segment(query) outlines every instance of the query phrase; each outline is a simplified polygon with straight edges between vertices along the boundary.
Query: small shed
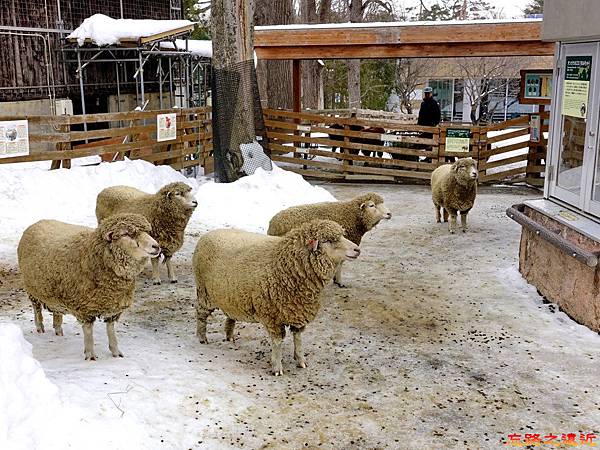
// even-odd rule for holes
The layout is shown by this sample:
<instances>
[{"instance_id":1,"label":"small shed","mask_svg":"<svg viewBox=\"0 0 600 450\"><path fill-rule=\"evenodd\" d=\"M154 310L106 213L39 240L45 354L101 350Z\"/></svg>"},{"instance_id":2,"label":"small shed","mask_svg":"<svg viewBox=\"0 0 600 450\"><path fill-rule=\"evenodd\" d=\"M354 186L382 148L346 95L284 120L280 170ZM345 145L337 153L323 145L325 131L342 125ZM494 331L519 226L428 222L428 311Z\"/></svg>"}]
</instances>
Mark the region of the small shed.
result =
<instances>
[{"instance_id":1,"label":"small shed","mask_svg":"<svg viewBox=\"0 0 600 450\"><path fill-rule=\"evenodd\" d=\"M600 331L600 201L600 142L598 138L600 118L600 11L597 0L545 0L542 39L556 43L548 156L543 197L516 205L508 210L508 215L523 226L520 250L520 270L523 276L549 300L556 303L574 319L596 331Z\"/></svg>"}]
</instances>

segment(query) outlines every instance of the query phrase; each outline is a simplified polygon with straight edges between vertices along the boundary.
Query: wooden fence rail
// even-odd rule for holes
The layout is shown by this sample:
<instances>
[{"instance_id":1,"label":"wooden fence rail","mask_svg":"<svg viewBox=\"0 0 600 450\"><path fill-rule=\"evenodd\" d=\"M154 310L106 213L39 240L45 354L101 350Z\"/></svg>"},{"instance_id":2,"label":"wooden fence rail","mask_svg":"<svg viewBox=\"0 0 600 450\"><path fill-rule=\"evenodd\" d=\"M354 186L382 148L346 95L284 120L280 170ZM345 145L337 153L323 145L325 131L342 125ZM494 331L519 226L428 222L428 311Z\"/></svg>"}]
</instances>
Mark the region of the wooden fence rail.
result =
<instances>
[{"instance_id":1,"label":"wooden fence rail","mask_svg":"<svg viewBox=\"0 0 600 450\"><path fill-rule=\"evenodd\" d=\"M455 157L471 157L477 160L481 183L525 181L534 186L543 186L546 152L547 112L541 113L540 143L530 141L530 116L522 116L505 122L483 126L445 124L435 127L424 127L386 119L370 119L270 109L264 109L268 148L272 159L285 169L310 177L332 180L395 181L403 179L429 180L432 170ZM36 152L28 155L0 158L0 164L34 161L52 161L53 168L70 166L70 159L98 155L105 161L119 160L126 156L131 159L141 159L157 164L166 164L178 169L200 165L207 174L213 172L211 109L206 107L197 108L96 114L73 116L0 116L0 120L28 119L31 124L42 124L45 128L29 133L30 142L52 143L57 150ZM172 140L157 143L156 134L157 114L176 113L177 137ZM469 146L462 151L452 151L446 146L448 130L465 129L469 134Z\"/></svg>"}]
</instances>

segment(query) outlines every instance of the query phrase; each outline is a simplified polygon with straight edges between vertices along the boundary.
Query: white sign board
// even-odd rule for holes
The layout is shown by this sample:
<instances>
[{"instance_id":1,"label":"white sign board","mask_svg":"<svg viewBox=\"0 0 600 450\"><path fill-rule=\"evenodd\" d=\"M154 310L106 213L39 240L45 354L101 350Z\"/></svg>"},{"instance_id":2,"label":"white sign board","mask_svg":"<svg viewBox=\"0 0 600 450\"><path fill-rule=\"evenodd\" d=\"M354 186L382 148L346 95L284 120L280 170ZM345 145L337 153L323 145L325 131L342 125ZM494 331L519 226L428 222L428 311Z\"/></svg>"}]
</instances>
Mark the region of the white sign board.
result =
<instances>
[{"instance_id":1,"label":"white sign board","mask_svg":"<svg viewBox=\"0 0 600 450\"><path fill-rule=\"evenodd\" d=\"M170 113L166 114L157 114L157 142L172 140L176 139L177 135L176 117L176 113Z\"/></svg>"},{"instance_id":2,"label":"white sign board","mask_svg":"<svg viewBox=\"0 0 600 450\"><path fill-rule=\"evenodd\" d=\"M26 120L16 120L14 121L0 121L0 157L9 157L29 154L28 121Z\"/></svg>"}]
</instances>

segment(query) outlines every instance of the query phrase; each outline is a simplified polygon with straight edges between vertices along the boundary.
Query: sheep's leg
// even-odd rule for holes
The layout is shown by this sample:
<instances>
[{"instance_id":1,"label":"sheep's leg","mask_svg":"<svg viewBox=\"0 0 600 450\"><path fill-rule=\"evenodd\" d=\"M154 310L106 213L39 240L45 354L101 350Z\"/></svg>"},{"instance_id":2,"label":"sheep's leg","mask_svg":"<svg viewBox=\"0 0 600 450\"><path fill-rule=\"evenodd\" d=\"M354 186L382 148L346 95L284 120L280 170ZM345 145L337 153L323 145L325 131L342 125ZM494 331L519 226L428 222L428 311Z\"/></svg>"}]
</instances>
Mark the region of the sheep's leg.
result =
<instances>
[{"instance_id":1,"label":"sheep's leg","mask_svg":"<svg viewBox=\"0 0 600 450\"><path fill-rule=\"evenodd\" d=\"M436 204L434 204L435 213L436 221L437 223L441 223L441 217L440 206Z\"/></svg>"},{"instance_id":2,"label":"sheep's leg","mask_svg":"<svg viewBox=\"0 0 600 450\"><path fill-rule=\"evenodd\" d=\"M448 216L449 218L448 210L444 208L442 208L443 210L443 220L444 222L448 222Z\"/></svg>"},{"instance_id":3,"label":"sheep's leg","mask_svg":"<svg viewBox=\"0 0 600 450\"><path fill-rule=\"evenodd\" d=\"M465 232L468 230L467 219L467 215L469 211L469 210L465 211L461 211L460 214L461 220L461 224L463 232Z\"/></svg>"},{"instance_id":4,"label":"sheep's leg","mask_svg":"<svg viewBox=\"0 0 600 450\"><path fill-rule=\"evenodd\" d=\"M152 267L152 274L153 284L156 285L160 285L161 283L159 271L159 257L155 258L151 258Z\"/></svg>"},{"instance_id":5,"label":"sheep's leg","mask_svg":"<svg viewBox=\"0 0 600 450\"><path fill-rule=\"evenodd\" d=\"M227 341L231 341L231 342L235 341L234 333L234 329L236 321L235 320L230 318L226 318L225 325L226 342Z\"/></svg>"},{"instance_id":6,"label":"sheep's leg","mask_svg":"<svg viewBox=\"0 0 600 450\"><path fill-rule=\"evenodd\" d=\"M307 366L302 345L302 332L304 331L304 327L300 328L290 327L293 335L294 347L294 358L297 362L297 366L301 368L306 368Z\"/></svg>"},{"instance_id":7,"label":"sheep's leg","mask_svg":"<svg viewBox=\"0 0 600 450\"><path fill-rule=\"evenodd\" d=\"M338 287L342 288L347 287L343 284L342 279L342 269L343 261L338 264L338 265L336 269L336 273L335 273L333 281Z\"/></svg>"},{"instance_id":8,"label":"sheep's leg","mask_svg":"<svg viewBox=\"0 0 600 450\"><path fill-rule=\"evenodd\" d=\"M116 319L110 319L106 321L106 328L108 339L109 345L109 349L111 352L113 357L123 357L123 353L119 350L116 337L115 330L115 325Z\"/></svg>"},{"instance_id":9,"label":"sheep's leg","mask_svg":"<svg viewBox=\"0 0 600 450\"><path fill-rule=\"evenodd\" d=\"M450 217L449 224L449 229L450 233L455 233L455 232L457 225L457 211L455 210L450 210L449 213Z\"/></svg>"},{"instance_id":10,"label":"sheep's leg","mask_svg":"<svg viewBox=\"0 0 600 450\"><path fill-rule=\"evenodd\" d=\"M44 333L45 331L44 327L43 322L42 308L40 303L34 298L31 296L29 296L31 302L34 310L34 320L36 328L37 333Z\"/></svg>"},{"instance_id":11,"label":"sheep's leg","mask_svg":"<svg viewBox=\"0 0 600 450\"><path fill-rule=\"evenodd\" d=\"M62 324L63 322L63 316L61 313L53 312L53 327L57 336L63 336Z\"/></svg>"},{"instance_id":12,"label":"sheep's leg","mask_svg":"<svg viewBox=\"0 0 600 450\"><path fill-rule=\"evenodd\" d=\"M281 333L276 333L270 332L271 340L271 366L273 375L278 376L283 375L282 360L282 351L283 337Z\"/></svg>"},{"instance_id":13,"label":"sheep's leg","mask_svg":"<svg viewBox=\"0 0 600 450\"><path fill-rule=\"evenodd\" d=\"M177 279L174 273L174 270L172 266L171 260L172 256L165 256L165 261L164 261L167 268L168 276L169 279L171 283L177 283Z\"/></svg>"},{"instance_id":14,"label":"sheep's leg","mask_svg":"<svg viewBox=\"0 0 600 450\"><path fill-rule=\"evenodd\" d=\"M82 323L83 332L84 334L84 350L85 360L90 360L94 361L97 359L97 355L94 352L94 347L93 330L94 320L90 321L86 321Z\"/></svg>"},{"instance_id":15,"label":"sheep's leg","mask_svg":"<svg viewBox=\"0 0 600 450\"><path fill-rule=\"evenodd\" d=\"M200 343L206 344L208 343L206 334L207 318L211 315L215 308L210 308L206 290L202 287L198 287L196 290L197 294L196 310L197 328L196 333Z\"/></svg>"}]
</instances>

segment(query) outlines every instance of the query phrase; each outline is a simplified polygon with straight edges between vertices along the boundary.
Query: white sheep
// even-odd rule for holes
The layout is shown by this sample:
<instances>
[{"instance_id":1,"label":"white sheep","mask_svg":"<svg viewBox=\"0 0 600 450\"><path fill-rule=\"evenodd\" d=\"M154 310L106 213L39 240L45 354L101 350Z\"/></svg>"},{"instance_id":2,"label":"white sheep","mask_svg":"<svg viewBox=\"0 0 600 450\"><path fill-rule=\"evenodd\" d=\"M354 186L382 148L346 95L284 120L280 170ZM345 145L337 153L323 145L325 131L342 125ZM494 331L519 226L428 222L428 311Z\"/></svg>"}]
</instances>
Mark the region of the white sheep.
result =
<instances>
[{"instance_id":1,"label":"white sheep","mask_svg":"<svg viewBox=\"0 0 600 450\"><path fill-rule=\"evenodd\" d=\"M267 235L282 236L294 228L302 224L315 219L333 220L344 228L346 237L359 246L365 233L371 230L383 219L390 219L392 215L380 195L373 193L366 193L348 201L332 202L325 202L301 205L288 208L276 214L270 221ZM339 264L333 282L343 288L342 279L342 263Z\"/></svg>"},{"instance_id":2,"label":"white sheep","mask_svg":"<svg viewBox=\"0 0 600 450\"><path fill-rule=\"evenodd\" d=\"M477 184L478 174L476 161L471 158L463 158L458 160L451 164L445 164L437 168L432 172L431 181L432 197L435 209L435 213L436 221L440 224L441 220L440 208L443 208L443 215L444 221L448 221L448 215L450 215L449 228L450 233L454 233L456 228L457 218L457 213L460 212L462 229L464 233L468 229L467 222L467 215L473 206L477 192Z\"/></svg>"},{"instance_id":3,"label":"white sheep","mask_svg":"<svg viewBox=\"0 0 600 450\"><path fill-rule=\"evenodd\" d=\"M105 220L95 229L65 223L53 220L42 220L26 228L20 240L17 252L25 289L33 305L36 329L40 333L44 332L42 305L53 313L53 324L56 334L62 336L62 314L73 314L82 325L84 336L84 352L86 360L95 360L93 333L93 325L96 318L103 318L106 323L110 351L114 357L123 356L118 347L114 327L115 322L126 308L132 305L136 278L150 257L157 257L161 250L157 243L149 234L151 226L143 216L136 214L118 214Z\"/></svg>"},{"instance_id":4,"label":"white sheep","mask_svg":"<svg viewBox=\"0 0 600 450\"><path fill-rule=\"evenodd\" d=\"M163 187L155 194L148 194L132 187L124 186L115 186L104 189L97 195L96 214L99 223L105 218L117 213L129 212L143 215L150 223L152 227L151 235L160 245L167 269L169 279L172 284L178 282L171 262L172 255L180 249L183 244L185 227L198 203L193 197L190 186L182 182L174 182ZM153 280L154 284L161 284L158 257L152 259Z\"/></svg>"},{"instance_id":5,"label":"white sheep","mask_svg":"<svg viewBox=\"0 0 600 450\"><path fill-rule=\"evenodd\" d=\"M272 348L271 361L273 374L282 375L282 342L285 335L285 327L289 326L294 338L294 357L299 367L307 366L302 349L301 335L307 324L313 320L320 307L320 295L324 287L333 278L336 266L343 260L357 258L361 250L344 236L344 231L341 226L332 221L316 220L298 227L283 237L273 237L232 229L223 229L210 232L200 238L195 249L192 262L197 291L197 335L201 343L207 343L206 330L207 317L218 307L227 316L225 331L227 340L232 340L235 321L260 322L270 335Z\"/></svg>"}]
</instances>

